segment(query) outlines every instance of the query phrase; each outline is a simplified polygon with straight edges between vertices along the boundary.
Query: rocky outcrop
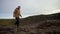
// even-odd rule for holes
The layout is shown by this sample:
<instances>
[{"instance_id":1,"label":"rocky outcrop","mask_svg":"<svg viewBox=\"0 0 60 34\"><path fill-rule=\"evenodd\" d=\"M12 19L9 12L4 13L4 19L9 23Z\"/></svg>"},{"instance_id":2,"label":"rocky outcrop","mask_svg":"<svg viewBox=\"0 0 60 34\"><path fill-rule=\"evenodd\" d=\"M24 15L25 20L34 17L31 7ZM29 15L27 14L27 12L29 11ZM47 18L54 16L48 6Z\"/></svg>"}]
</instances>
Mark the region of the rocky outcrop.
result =
<instances>
[{"instance_id":1,"label":"rocky outcrop","mask_svg":"<svg viewBox=\"0 0 60 34\"><path fill-rule=\"evenodd\" d=\"M23 34L23 32L26 34L50 34L48 33L55 34L53 33L57 34L60 33L60 26L59 28L60 24L60 20L45 20L47 21L42 21L38 23L31 24L27 24L23 26L20 26L20 33Z\"/></svg>"}]
</instances>

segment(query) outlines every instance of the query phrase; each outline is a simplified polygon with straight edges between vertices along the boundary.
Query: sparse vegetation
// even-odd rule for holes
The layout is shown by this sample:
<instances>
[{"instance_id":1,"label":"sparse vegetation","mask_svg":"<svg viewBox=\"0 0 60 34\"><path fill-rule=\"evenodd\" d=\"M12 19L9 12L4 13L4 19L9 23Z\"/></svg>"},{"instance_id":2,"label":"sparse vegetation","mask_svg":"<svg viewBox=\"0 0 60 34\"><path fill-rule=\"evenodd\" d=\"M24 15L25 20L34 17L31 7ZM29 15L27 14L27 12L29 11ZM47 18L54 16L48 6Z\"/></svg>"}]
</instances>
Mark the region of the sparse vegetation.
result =
<instances>
[{"instance_id":1,"label":"sparse vegetation","mask_svg":"<svg viewBox=\"0 0 60 34\"><path fill-rule=\"evenodd\" d=\"M53 33L58 34L60 33L60 26L59 28L60 24L60 13L55 13L57 14L44 15L40 15L32 16L25 18L20 19L20 23L19 32L21 34L55 34ZM9 28L14 29L11 27L14 25L15 21L14 19L0 19L0 31L2 27L3 29L8 28L8 29L5 30L9 30L11 30ZM0 32L1 34L1 30ZM9 32L10 32L11 31L9 31ZM4 31L4 30L3 30L3 31Z\"/></svg>"}]
</instances>

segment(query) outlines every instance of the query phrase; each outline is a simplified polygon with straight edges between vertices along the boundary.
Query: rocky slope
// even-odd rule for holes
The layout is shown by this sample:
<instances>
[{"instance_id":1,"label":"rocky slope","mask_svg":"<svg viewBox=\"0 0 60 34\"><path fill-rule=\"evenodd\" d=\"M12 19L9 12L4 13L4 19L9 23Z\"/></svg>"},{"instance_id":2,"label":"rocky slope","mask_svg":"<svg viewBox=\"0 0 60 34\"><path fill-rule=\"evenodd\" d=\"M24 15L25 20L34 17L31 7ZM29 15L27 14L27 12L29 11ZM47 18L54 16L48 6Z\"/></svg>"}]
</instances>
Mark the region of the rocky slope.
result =
<instances>
[{"instance_id":1,"label":"rocky slope","mask_svg":"<svg viewBox=\"0 0 60 34\"><path fill-rule=\"evenodd\" d=\"M31 16L26 18L20 19L20 25L18 29L18 34L60 34L60 13L56 13L56 14L45 15L41 15ZM5 19L4 21L4 19L0 19L1 26L0 29L0 33L2 34L6 34L4 33L9 34L17 34L16 27L14 24L15 20L14 19L10 19L9 21L9 19ZM8 31L8 32L7 33L7 31Z\"/></svg>"}]
</instances>

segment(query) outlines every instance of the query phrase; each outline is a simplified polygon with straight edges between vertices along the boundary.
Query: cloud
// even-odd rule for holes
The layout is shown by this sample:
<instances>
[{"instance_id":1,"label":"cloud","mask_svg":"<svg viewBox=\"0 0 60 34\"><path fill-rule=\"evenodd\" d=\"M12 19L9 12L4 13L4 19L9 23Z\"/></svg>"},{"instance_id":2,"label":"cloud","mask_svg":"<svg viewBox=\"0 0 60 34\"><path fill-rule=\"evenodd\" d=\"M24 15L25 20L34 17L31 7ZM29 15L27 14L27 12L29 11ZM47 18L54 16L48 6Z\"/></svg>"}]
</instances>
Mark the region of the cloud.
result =
<instances>
[{"instance_id":1,"label":"cloud","mask_svg":"<svg viewBox=\"0 0 60 34\"><path fill-rule=\"evenodd\" d=\"M52 10L60 9L60 0L0 0L0 6L1 4L0 8L1 6L0 11L0 15L5 14L5 15L10 14L6 17L9 17L9 15L12 17L14 9L19 5L21 6L21 13L23 17L28 16L34 15L45 14L52 13L54 11ZM7 3L7 1L8 1L8 2ZM1 9L2 9L2 10L1 11ZM5 17L5 16L4 15L4 17Z\"/></svg>"},{"instance_id":2,"label":"cloud","mask_svg":"<svg viewBox=\"0 0 60 34\"><path fill-rule=\"evenodd\" d=\"M58 9L60 9L60 0L58 0L56 3L57 10Z\"/></svg>"},{"instance_id":3,"label":"cloud","mask_svg":"<svg viewBox=\"0 0 60 34\"><path fill-rule=\"evenodd\" d=\"M21 4L23 13L27 15L31 14L29 15L38 14L46 13L50 12L51 14L51 11L56 9L57 7L55 3L58 1L56 0L24 0L26 1L22 0L21 0Z\"/></svg>"}]
</instances>

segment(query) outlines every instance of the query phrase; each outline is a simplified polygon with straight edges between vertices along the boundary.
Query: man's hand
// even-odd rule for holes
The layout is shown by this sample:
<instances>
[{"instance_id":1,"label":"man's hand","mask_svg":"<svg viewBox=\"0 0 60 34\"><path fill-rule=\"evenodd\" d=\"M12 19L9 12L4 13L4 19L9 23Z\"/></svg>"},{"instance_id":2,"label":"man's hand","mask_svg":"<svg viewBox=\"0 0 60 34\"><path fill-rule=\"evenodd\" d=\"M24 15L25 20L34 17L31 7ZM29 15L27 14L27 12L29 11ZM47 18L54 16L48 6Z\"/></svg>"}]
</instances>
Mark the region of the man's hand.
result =
<instances>
[{"instance_id":1,"label":"man's hand","mask_svg":"<svg viewBox=\"0 0 60 34\"><path fill-rule=\"evenodd\" d=\"M21 14L20 17L22 17Z\"/></svg>"},{"instance_id":2,"label":"man's hand","mask_svg":"<svg viewBox=\"0 0 60 34\"><path fill-rule=\"evenodd\" d=\"M21 17L22 17L22 16L21 15Z\"/></svg>"}]
</instances>

